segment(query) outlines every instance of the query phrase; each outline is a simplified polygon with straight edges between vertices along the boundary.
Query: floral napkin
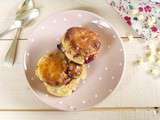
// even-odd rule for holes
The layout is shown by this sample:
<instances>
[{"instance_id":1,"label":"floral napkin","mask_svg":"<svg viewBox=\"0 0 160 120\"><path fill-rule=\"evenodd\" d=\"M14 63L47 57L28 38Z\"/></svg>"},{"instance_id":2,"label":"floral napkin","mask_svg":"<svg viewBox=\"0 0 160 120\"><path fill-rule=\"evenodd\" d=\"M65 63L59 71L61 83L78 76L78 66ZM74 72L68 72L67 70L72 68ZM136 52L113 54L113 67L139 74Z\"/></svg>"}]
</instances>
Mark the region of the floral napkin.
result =
<instances>
[{"instance_id":1,"label":"floral napkin","mask_svg":"<svg viewBox=\"0 0 160 120\"><path fill-rule=\"evenodd\" d=\"M160 0L107 0L110 5L119 13L126 23L134 29L138 34L139 35L147 40L152 40L152 38L156 38L156 37L160 36Z\"/></svg>"}]
</instances>

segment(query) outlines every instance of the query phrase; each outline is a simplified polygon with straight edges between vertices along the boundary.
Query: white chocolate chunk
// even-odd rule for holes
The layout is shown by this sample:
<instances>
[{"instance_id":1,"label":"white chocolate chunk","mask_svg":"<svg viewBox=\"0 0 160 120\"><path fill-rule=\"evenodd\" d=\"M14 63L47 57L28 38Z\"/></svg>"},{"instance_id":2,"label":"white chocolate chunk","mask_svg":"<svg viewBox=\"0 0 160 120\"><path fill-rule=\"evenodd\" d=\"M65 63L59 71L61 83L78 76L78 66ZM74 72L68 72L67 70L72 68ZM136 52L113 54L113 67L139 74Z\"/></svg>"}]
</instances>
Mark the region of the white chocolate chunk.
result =
<instances>
[{"instance_id":1,"label":"white chocolate chunk","mask_svg":"<svg viewBox=\"0 0 160 120\"><path fill-rule=\"evenodd\" d=\"M137 65L142 65L144 62L143 58L138 58L140 59L137 59L134 63Z\"/></svg>"},{"instance_id":2,"label":"white chocolate chunk","mask_svg":"<svg viewBox=\"0 0 160 120\"><path fill-rule=\"evenodd\" d=\"M160 70L156 68L152 68L150 71L151 75L156 76L160 75Z\"/></svg>"},{"instance_id":3,"label":"white chocolate chunk","mask_svg":"<svg viewBox=\"0 0 160 120\"><path fill-rule=\"evenodd\" d=\"M159 54L160 56L160 48L157 48L156 50L157 54Z\"/></svg>"},{"instance_id":4,"label":"white chocolate chunk","mask_svg":"<svg viewBox=\"0 0 160 120\"><path fill-rule=\"evenodd\" d=\"M148 62L153 62L155 59L154 55L152 51L148 51L145 55L147 59Z\"/></svg>"},{"instance_id":5,"label":"white chocolate chunk","mask_svg":"<svg viewBox=\"0 0 160 120\"><path fill-rule=\"evenodd\" d=\"M157 59L156 62L159 66L160 64L160 59Z\"/></svg>"}]
</instances>

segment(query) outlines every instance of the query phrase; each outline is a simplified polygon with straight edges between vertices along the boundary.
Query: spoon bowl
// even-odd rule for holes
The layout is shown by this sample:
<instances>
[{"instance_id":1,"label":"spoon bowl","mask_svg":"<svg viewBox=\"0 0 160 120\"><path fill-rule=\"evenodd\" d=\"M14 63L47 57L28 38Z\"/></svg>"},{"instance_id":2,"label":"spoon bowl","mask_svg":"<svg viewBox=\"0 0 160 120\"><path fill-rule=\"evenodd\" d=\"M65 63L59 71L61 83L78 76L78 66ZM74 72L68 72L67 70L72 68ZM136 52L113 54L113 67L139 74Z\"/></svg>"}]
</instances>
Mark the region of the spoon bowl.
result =
<instances>
[{"instance_id":1,"label":"spoon bowl","mask_svg":"<svg viewBox=\"0 0 160 120\"><path fill-rule=\"evenodd\" d=\"M16 15L19 14L23 14L23 12L33 9L35 6L35 2L34 4L33 0L24 0L23 2L19 7L16 13Z\"/></svg>"},{"instance_id":2,"label":"spoon bowl","mask_svg":"<svg viewBox=\"0 0 160 120\"><path fill-rule=\"evenodd\" d=\"M35 8L35 9L30 10L27 12L25 13L27 14L23 14L25 15L21 17L22 23L21 27L23 27L27 26L33 22L40 14L40 13L39 9Z\"/></svg>"}]
</instances>

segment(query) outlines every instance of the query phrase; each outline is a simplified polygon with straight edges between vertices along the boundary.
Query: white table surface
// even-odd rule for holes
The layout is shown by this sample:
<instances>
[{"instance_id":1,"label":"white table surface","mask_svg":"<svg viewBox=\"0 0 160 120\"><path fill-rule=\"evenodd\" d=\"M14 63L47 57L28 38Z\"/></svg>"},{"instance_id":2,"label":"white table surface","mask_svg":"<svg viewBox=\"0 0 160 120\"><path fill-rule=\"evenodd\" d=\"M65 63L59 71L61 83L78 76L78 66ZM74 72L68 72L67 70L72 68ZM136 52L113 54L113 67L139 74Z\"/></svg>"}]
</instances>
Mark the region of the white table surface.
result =
<instances>
[{"instance_id":1,"label":"white table surface","mask_svg":"<svg viewBox=\"0 0 160 120\"><path fill-rule=\"evenodd\" d=\"M105 0L35 0L37 7L39 7L41 11L41 15L33 26L25 29L22 33L18 48L17 58L15 64L12 68L8 68L3 65L3 59L6 52L11 42L14 37L14 32L5 36L2 38L0 38L0 120L38 120L65 120L104 120L154 120L158 120L160 114L155 114L155 110L154 107L160 107L160 79L154 79L150 76L140 67L133 66L132 62L136 59L137 55L141 55L143 51L144 42L138 42L142 39L135 34L134 34L128 26L123 22L115 11L111 7L106 4ZM40 101L36 98L28 87L26 78L23 69L23 57L25 49L27 45L27 37L35 26L41 22L45 19L52 13L58 11L67 10L69 9L79 9L86 10L94 12L103 17L107 20L112 23L119 33L120 36L123 40L124 46L126 53L126 61L127 61L124 75L120 83L110 96L105 99L104 101L90 109L90 110L78 112L61 112L54 109L46 105ZM2 31L13 22L15 12L17 7L23 0L0 0L0 31ZM133 33L136 40L128 42L127 35Z\"/></svg>"}]
</instances>

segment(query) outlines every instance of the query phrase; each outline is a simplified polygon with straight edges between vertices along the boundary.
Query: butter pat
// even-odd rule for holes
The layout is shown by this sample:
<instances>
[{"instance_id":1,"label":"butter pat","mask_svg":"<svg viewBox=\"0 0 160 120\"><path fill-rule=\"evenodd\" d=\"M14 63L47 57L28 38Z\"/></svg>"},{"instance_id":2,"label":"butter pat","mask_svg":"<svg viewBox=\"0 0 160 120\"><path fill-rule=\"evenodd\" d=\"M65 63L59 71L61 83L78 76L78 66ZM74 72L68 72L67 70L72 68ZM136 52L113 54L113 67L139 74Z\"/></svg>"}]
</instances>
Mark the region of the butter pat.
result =
<instances>
[{"instance_id":1,"label":"butter pat","mask_svg":"<svg viewBox=\"0 0 160 120\"><path fill-rule=\"evenodd\" d=\"M150 52L147 52L145 56L146 56L146 57L149 62L153 62L155 60L154 53L152 51L148 51Z\"/></svg>"}]
</instances>

